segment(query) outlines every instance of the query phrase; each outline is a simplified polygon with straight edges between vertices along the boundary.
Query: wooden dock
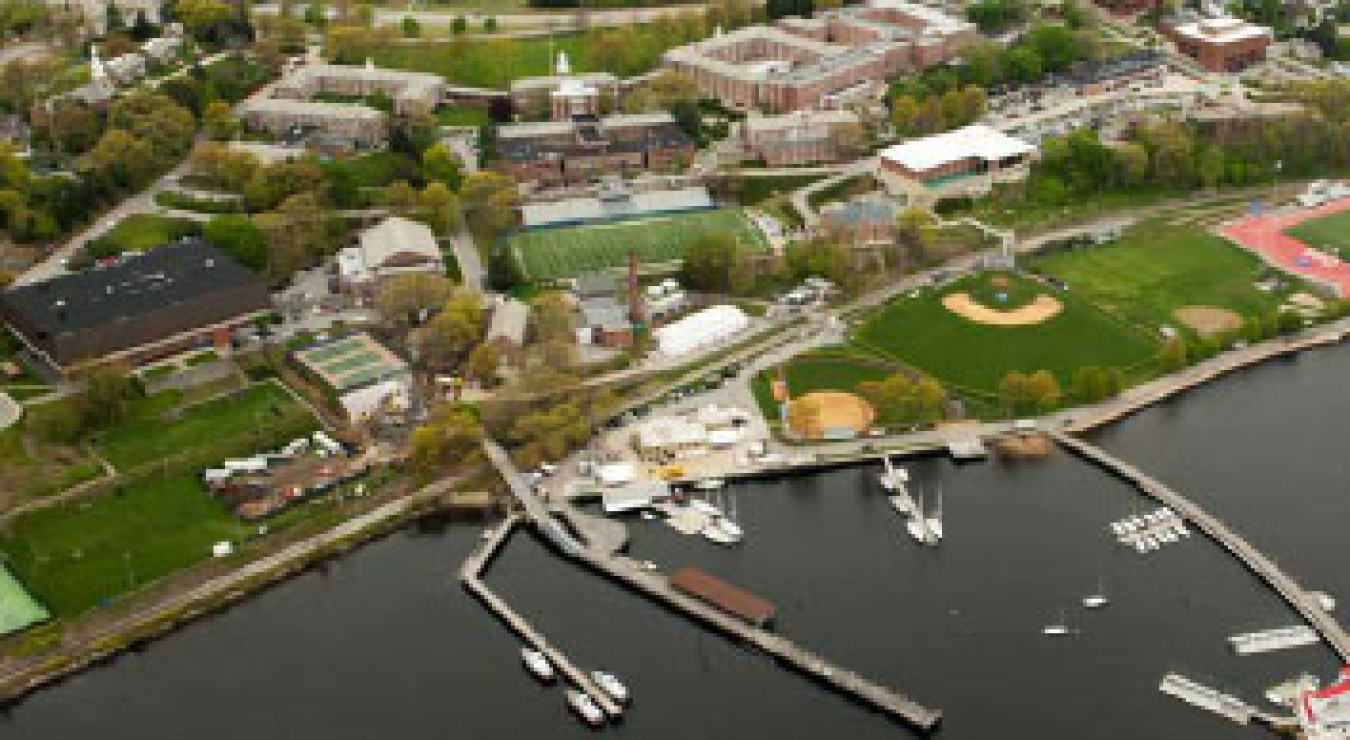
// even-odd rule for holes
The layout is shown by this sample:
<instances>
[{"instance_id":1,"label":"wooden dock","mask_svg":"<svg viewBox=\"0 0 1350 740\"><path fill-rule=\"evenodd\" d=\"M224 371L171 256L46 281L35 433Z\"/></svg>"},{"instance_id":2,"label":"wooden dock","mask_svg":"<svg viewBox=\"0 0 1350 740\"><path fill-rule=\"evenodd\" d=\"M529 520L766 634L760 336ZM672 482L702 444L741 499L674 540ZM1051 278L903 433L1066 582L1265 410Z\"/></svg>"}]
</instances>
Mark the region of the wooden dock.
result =
<instances>
[{"instance_id":1,"label":"wooden dock","mask_svg":"<svg viewBox=\"0 0 1350 740\"><path fill-rule=\"evenodd\" d=\"M553 666L571 683L586 693L611 717L620 717L623 708L598 686L589 675L575 666L566 655L556 648L526 620L486 586L481 579L481 574L521 520L520 516L512 514L496 527L488 531L484 541L461 566L460 578L466 589L478 599L532 648L544 654Z\"/></svg>"},{"instance_id":2,"label":"wooden dock","mask_svg":"<svg viewBox=\"0 0 1350 740\"><path fill-rule=\"evenodd\" d=\"M602 556L583 549L576 557L596 569L657 601L685 613L722 632L752 645L804 674L923 730L930 730L941 720L941 712L923 705L889 688L880 685L854 672L836 666L824 658L799 646L782 636L753 626L671 587L667 576L644 570L637 561L623 556Z\"/></svg>"},{"instance_id":3,"label":"wooden dock","mask_svg":"<svg viewBox=\"0 0 1350 740\"><path fill-rule=\"evenodd\" d=\"M855 698L923 730L931 730L941 719L940 711L932 709L846 669L838 667L781 636L750 625L718 609L672 588L666 576L643 569L638 562L615 552L615 522L605 521L603 527L569 511L568 523L578 530L579 540L561 525L538 494L526 483L505 451L491 439L483 442L490 461L498 468L513 495L520 501L525 517L546 537L554 541L560 551L654 599L683 612L723 632L755 646L793 668ZM519 617L484 587L475 575L507 534L496 531L466 563L462 572L466 585L528 641L564 669L570 679L592 694L589 678L576 671ZM601 705L609 712L613 702Z\"/></svg>"},{"instance_id":4,"label":"wooden dock","mask_svg":"<svg viewBox=\"0 0 1350 740\"><path fill-rule=\"evenodd\" d=\"M1316 598L1303 589L1271 560L1240 536L1191 501L1135 467L1080 439L1058 431L1051 431L1051 435L1064 447L1130 481L1143 492L1171 508L1180 516L1223 547L1279 593L1344 661L1350 662L1350 637L1336 619L1324 610Z\"/></svg>"}]
</instances>

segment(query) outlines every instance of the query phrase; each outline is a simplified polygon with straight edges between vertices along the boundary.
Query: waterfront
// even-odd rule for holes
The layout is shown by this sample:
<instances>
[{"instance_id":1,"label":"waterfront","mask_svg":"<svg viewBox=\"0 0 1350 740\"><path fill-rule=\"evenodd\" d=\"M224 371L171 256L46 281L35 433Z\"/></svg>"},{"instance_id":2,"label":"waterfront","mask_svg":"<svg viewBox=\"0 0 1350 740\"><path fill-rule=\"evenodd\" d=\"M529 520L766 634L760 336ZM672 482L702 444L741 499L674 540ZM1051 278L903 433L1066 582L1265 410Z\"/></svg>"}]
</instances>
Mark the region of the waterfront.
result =
<instances>
[{"instance_id":1,"label":"waterfront","mask_svg":"<svg viewBox=\"0 0 1350 740\"><path fill-rule=\"evenodd\" d=\"M1252 701L1273 680L1307 668L1326 676L1334 665L1330 652L1317 647L1238 659L1224 640L1234 632L1293 623L1295 617L1274 594L1210 543L1192 538L1143 557L1117 547L1104 529L1106 522L1149 504L1124 485L1063 453L1041 464L956 466L936 458L911 465L920 481L944 486L949 538L938 551L921 550L909 540L864 467L735 488L747 544L730 552L635 519L633 553L671 567L694 563L772 599L780 610L778 630L838 662L944 710L942 737L1242 738L1267 736L1260 730L1239 728L1159 694L1156 682L1167 669L1222 680ZM519 666L515 638L457 586L454 570L478 538L473 525L445 525L404 531L157 643L34 696L10 710L5 732L14 738L285 738L560 737L584 732L564 710L559 692L535 686ZM1337 447L1350 429L1350 399L1342 390L1350 349L1333 348L1247 370L1093 436L1093 440L1180 490L1246 535L1305 584L1350 600L1350 580L1336 567L1350 504L1342 489L1347 461ZM518 536L488 574L489 583L579 662L619 672L637 695L618 734L636 737L892 737L895 724L551 554L531 538ZM1097 614L1075 606L1104 577L1114 605ZM1039 633L1061 608L1081 634L1056 640Z\"/></svg>"}]
</instances>

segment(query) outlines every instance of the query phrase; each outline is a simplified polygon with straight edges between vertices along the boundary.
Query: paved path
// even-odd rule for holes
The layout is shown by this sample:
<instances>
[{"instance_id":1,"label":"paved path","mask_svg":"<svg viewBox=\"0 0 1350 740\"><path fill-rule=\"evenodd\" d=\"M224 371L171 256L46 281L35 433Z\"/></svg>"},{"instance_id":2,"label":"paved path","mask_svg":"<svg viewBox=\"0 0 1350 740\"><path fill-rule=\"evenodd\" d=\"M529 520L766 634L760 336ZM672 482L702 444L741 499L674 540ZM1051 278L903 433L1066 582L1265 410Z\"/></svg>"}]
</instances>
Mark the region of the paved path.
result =
<instances>
[{"instance_id":1,"label":"paved path","mask_svg":"<svg viewBox=\"0 0 1350 740\"><path fill-rule=\"evenodd\" d=\"M485 292L487 285L487 272L480 252L470 232L465 228L461 228L459 232L449 237L455 258L458 264L462 282L466 286L480 292Z\"/></svg>"}]
</instances>

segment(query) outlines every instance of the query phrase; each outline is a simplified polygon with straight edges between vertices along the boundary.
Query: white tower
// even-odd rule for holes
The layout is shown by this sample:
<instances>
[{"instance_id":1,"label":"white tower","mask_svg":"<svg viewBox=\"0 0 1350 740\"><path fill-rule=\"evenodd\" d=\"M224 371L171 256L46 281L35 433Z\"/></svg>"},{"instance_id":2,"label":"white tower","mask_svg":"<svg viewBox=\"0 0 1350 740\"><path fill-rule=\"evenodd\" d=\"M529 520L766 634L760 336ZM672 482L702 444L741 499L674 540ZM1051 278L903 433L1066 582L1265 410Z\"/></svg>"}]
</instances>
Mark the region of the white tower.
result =
<instances>
[{"instance_id":1,"label":"white tower","mask_svg":"<svg viewBox=\"0 0 1350 740\"><path fill-rule=\"evenodd\" d=\"M555 69L555 76L567 76L571 74L570 67L570 63L565 51L559 51L558 54Z\"/></svg>"}]
</instances>

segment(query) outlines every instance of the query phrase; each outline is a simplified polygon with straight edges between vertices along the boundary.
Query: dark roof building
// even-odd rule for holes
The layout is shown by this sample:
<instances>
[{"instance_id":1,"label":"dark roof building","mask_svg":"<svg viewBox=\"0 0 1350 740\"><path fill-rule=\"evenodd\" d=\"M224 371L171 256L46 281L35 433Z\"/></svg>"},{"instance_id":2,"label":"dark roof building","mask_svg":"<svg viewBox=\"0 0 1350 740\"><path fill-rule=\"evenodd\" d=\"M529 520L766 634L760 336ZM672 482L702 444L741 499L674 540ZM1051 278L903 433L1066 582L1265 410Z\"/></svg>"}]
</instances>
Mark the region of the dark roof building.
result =
<instances>
[{"instance_id":1,"label":"dark roof building","mask_svg":"<svg viewBox=\"0 0 1350 740\"><path fill-rule=\"evenodd\" d=\"M205 344L227 347L231 332L272 308L266 284L247 268L200 239L190 238L127 259L111 267L66 275L0 292L0 318L34 351L62 372L102 363L140 364Z\"/></svg>"}]
</instances>

